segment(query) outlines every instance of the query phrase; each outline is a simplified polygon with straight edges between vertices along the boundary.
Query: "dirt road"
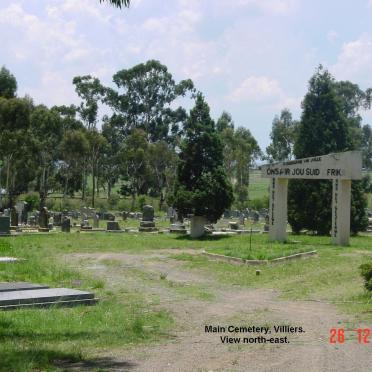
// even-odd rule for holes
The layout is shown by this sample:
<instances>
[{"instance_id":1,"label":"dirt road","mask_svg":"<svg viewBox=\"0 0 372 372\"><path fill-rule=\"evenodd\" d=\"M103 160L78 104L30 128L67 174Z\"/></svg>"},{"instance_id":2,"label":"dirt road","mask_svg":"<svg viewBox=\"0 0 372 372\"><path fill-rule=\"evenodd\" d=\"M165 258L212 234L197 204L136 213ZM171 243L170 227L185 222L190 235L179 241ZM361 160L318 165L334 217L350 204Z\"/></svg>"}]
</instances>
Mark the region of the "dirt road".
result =
<instances>
[{"instance_id":1,"label":"dirt road","mask_svg":"<svg viewBox=\"0 0 372 372\"><path fill-rule=\"evenodd\" d=\"M105 279L107 286L119 286L123 281L132 288L159 298L161 308L168 310L176 320L172 338L166 342L152 346L142 346L131 349L105 351L100 357L113 361L103 370L122 371L160 372L198 371L372 371L372 343L366 345L358 344L353 331L345 330L346 340L342 345L334 345L329 343L329 330L333 327L343 328L351 327L347 316L339 314L333 306L325 303L308 301L293 301L281 300L275 290L240 288L219 283L210 275L195 269L185 268L182 262L171 258L178 250L158 250L142 255L134 255L125 253L77 254L71 257L97 276ZM232 326L244 326L269 327L272 333L267 335L260 333L205 332L205 325L225 327ZM287 336L288 343L243 343L244 337L252 339L261 335L270 338ZM274 326L285 325L303 327L304 333L274 333ZM221 343L221 336L240 338L240 343ZM190 292L177 290L180 288L190 288Z\"/></svg>"}]
</instances>

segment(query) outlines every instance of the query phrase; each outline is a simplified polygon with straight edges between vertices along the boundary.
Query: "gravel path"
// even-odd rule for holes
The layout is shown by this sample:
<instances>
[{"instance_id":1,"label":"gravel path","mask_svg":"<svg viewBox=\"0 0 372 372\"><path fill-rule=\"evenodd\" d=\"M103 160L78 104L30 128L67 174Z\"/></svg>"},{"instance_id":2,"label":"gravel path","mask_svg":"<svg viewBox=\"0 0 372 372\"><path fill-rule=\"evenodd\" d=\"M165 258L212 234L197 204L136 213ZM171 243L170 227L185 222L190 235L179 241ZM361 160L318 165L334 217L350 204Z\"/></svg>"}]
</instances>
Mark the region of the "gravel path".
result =
<instances>
[{"instance_id":1,"label":"gravel path","mask_svg":"<svg viewBox=\"0 0 372 372\"><path fill-rule=\"evenodd\" d=\"M144 255L120 253L75 254L68 259L77 260L88 270L93 270L96 275L106 280L108 286L118 286L124 280L133 289L160 297L160 307L169 310L175 320L174 336L166 342L152 346L141 346L131 349L104 351L100 357L112 361L105 366L104 371L178 372L187 371L314 371L372 371L372 342L366 345L358 344L353 331L345 331L346 339L345 344L335 345L329 343L329 331L331 327L347 328L349 319L344 315L340 315L332 305L319 302L305 301L289 301L279 299L277 291L262 289L250 289L222 284L197 269L186 269L182 262L172 259L171 255L182 251L174 250L157 250ZM240 337L258 337L260 333L205 333L205 325L222 326L269 326L273 333L267 337L287 337L290 343L280 344L223 344L219 336ZM166 274L166 281L177 283L184 286L199 286L212 295L212 299L204 300L178 293L176 289L163 284L159 276ZM306 332L293 334L284 333L276 334L272 328L276 325L301 326ZM131 275L129 268L143 272L146 279ZM106 264L114 259L114 265ZM85 366L80 366L78 370L83 370ZM191 250L187 253L196 253Z\"/></svg>"}]
</instances>

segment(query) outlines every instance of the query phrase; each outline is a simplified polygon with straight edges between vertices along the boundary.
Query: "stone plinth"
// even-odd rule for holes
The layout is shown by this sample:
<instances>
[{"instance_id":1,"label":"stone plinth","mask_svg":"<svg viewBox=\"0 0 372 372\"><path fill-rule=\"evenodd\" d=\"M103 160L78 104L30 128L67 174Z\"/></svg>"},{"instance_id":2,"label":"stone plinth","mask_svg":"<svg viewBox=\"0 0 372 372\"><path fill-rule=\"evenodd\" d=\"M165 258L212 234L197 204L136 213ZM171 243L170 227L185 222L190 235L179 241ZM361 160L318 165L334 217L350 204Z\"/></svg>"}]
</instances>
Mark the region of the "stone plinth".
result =
<instances>
[{"instance_id":1,"label":"stone plinth","mask_svg":"<svg viewBox=\"0 0 372 372\"><path fill-rule=\"evenodd\" d=\"M121 229L118 222L116 221L109 221L108 223L107 221L107 226L106 230L109 231L120 231Z\"/></svg>"},{"instance_id":2,"label":"stone plinth","mask_svg":"<svg viewBox=\"0 0 372 372\"><path fill-rule=\"evenodd\" d=\"M153 221L140 221L140 225L139 230L141 232L149 232L158 231L158 230L155 226L155 222Z\"/></svg>"},{"instance_id":3,"label":"stone plinth","mask_svg":"<svg viewBox=\"0 0 372 372\"><path fill-rule=\"evenodd\" d=\"M170 229L169 228L170 233L184 234L188 233L187 232L185 225L178 223L173 223L175 224L171 224Z\"/></svg>"}]
</instances>

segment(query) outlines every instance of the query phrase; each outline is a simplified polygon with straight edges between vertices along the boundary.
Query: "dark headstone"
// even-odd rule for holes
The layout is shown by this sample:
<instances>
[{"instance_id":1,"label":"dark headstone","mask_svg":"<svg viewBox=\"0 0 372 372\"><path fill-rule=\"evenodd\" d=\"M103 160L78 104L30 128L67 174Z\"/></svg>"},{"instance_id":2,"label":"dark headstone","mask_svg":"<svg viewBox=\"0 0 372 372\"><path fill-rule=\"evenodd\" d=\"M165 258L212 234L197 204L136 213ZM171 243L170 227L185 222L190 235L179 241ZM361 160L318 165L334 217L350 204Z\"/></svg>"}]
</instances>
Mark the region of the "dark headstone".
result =
<instances>
[{"instance_id":1,"label":"dark headstone","mask_svg":"<svg viewBox=\"0 0 372 372\"><path fill-rule=\"evenodd\" d=\"M154 208L150 205L146 205L143 207L142 220L143 221L153 221L154 219Z\"/></svg>"},{"instance_id":2,"label":"dark headstone","mask_svg":"<svg viewBox=\"0 0 372 372\"><path fill-rule=\"evenodd\" d=\"M0 235L9 235L10 233L10 217L8 216L1 216L0 219Z\"/></svg>"},{"instance_id":3,"label":"dark headstone","mask_svg":"<svg viewBox=\"0 0 372 372\"><path fill-rule=\"evenodd\" d=\"M45 207L43 207L40 212L39 217L39 224L40 228L48 228L49 216L48 209Z\"/></svg>"},{"instance_id":4,"label":"dark headstone","mask_svg":"<svg viewBox=\"0 0 372 372\"><path fill-rule=\"evenodd\" d=\"M19 221L18 220L18 214L15 208L11 208L10 214L11 220L11 226L18 226Z\"/></svg>"},{"instance_id":5,"label":"dark headstone","mask_svg":"<svg viewBox=\"0 0 372 372\"><path fill-rule=\"evenodd\" d=\"M54 226L59 226L57 227L61 226L62 220L62 214L61 212L57 212L55 213L54 214Z\"/></svg>"},{"instance_id":6,"label":"dark headstone","mask_svg":"<svg viewBox=\"0 0 372 372\"><path fill-rule=\"evenodd\" d=\"M69 218L65 216L62 221L61 226L61 231L64 232L69 233L71 228L71 223L70 218Z\"/></svg>"},{"instance_id":7,"label":"dark headstone","mask_svg":"<svg viewBox=\"0 0 372 372\"><path fill-rule=\"evenodd\" d=\"M109 221L107 222L107 226L106 230L109 231L119 231L121 230L118 222L116 221Z\"/></svg>"}]
</instances>

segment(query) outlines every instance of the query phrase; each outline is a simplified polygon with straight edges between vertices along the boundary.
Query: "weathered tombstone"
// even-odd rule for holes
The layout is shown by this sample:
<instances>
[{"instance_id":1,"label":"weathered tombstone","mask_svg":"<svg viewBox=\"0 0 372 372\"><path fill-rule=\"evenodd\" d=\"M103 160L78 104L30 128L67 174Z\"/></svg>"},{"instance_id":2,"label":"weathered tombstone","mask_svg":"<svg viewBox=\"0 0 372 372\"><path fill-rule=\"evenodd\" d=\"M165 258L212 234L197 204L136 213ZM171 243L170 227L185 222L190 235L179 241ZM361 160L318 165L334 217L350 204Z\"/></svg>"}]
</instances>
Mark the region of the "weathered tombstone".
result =
<instances>
[{"instance_id":1,"label":"weathered tombstone","mask_svg":"<svg viewBox=\"0 0 372 372\"><path fill-rule=\"evenodd\" d=\"M54 226L54 217L52 216L50 216L48 220L48 229L52 230Z\"/></svg>"},{"instance_id":2,"label":"weathered tombstone","mask_svg":"<svg viewBox=\"0 0 372 372\"><path fill-rule=\"evenodd\" d=\"M0 236L3 235L9 235L10 233L10 217L8 216L0 216Z\"/></svg>"},{"instance_id":3,"label":"weathered tombstone","mask_svg":"<svg viewBox=\"0 0 372 372\"><path fill-rule=\"evenodd\" d=\"M123 211L122 213L122 217L124 221L126 221L128 217L129 213L127 211Z\"/></svg>"},{"instance_id":4,"label":"weathered tombstone","mask_svg":"<svg viewBox=\"0 0 372 372\"><path fill-rule=\"evenodd\" d=\"M106 230L109 231L121 231L121 229L118 222L116 221L108 221L107 224Z\"/></svg>"},{"instance_id":5,"label":"weathered tombstone","mask_svg":"<svg viewBox=\"0 0 372 372\"><path fill-rule=\"evenodd\" d=\"M176 223L172 223L169 229L170 233L184 234L188 233L187 232L185 225L181 222L174 222Z\"/></svg>"},{"instance_id":6,"label":"weathered tombstone","mask_svg":"<svg viewBox=\"0 0 372 372\"><path fill-rule=\"evenodd\" d=\"M269 231L269 214L266 214L265 219L264 231L267 232Z\"/></svg>"},{"instance_id":7,"label":"weathered tombstone","mask_svg":"<svg viewBox=\"0 0 372 372\"><path fill-rule=\"evenodd\" d=\"M245 217L243 213L242 213L239 218L239 224L243 226L245 225Z\"/></svg>"},{"instance_id":8,"label":"weathered tombstone","mask_svg":"<svg viewBox=\"0 0 372 372\"><path fill-rule=\"evenodd\" d=\"M145 205L143 208L142 219L140 223L139 231L144 232L158 231L157 230L156 226L155 228L154 215L154 209L153 207L149 205Z\"/></svg>"},{"instance_id":9,"label":"weathered tombstone","mask_svg":"<svg viewBox=\"0 0 372 372\"><path fill-rule=\"evenodd\" d=\"M333 244L342 245L348 245L350 234L351 185L351 180L358 180L362 178L362 157L360 151L347 151L347 152L324 155L265 165L261 167L263 178L271 178L270 182L269 225L269 234L270 240L286 241L287 211L287 191L288 179L325 179L332 180L333 185L332 206L332 240Z\"/></svg>"},{"instance_id":10,"label":"weathered tombstone","mask_svg":"<svg viewBox=\"0 0 372 372\"><path fill-rule=\"evenodd\" d=\"M239 223L235 221L231 221L230 223L229 221L229 226L231 230L239 230Z\"/></svg>"},{"instance_id":11,"label":"weathered tombstone","mask_svg":"<svg viewBox=\"0 0 372 372\"><path fill-rule=\"evenodd\" d=\"M45 207L43 207L40 212L39 215L39 232L48 232L49 230L48 224L49 220L49 213L47 208Z\"/></svg>"},{"instance_id":12,"label":"weathered tombstone","mask_svg":"<svg viewBox=\"0 0 372 372\"><path fill-rule=\"evenodd\" d=\"M63 232L70 233L71 225L71 221L69 217L65 216L64 216L62 220L61 227L61 231Z\"/></svg>"},{"instance_id":13,"label":"weathered tombstone","mask_svg":"<svg viewBox=\"0 0 372 372\"><path fill-rule=\"evenodd\" d=\"M99 228L99 218L98 214L94 213L93 216L93 227L95 228Z\"/></svg>"},{"instance_id":14,"label":"weathered tombstone","mask_svg":"<svg viewBox=\"0 0 372 372\"><path fill-rule=\"evenodd\" d=\"M54 226L60 227L62 222L62 213L60 212L55 212L54 215Z\"/></svg>"},{"instance_id":15,"label":"weathered tombstone","mask_svg":"<svg viewBox=\"0 0 372 372\"><path fill-rule=\"evenodd\" d=\"M259 215L258 211L254 211L253 214L252 219L254 223L258 223L259 221Z\"/></svg>"},{"instance_id":16,"label":"weathered tombstone","mask_svg":"<svg viewBox=\"0 0 372 372\"><path fill-rule=\"evenodd\" d=\"M19 221L18 218L18 214L15 208L11 208L10 212L11 226L18 226Z\"/></svg>"}]
</instances>

